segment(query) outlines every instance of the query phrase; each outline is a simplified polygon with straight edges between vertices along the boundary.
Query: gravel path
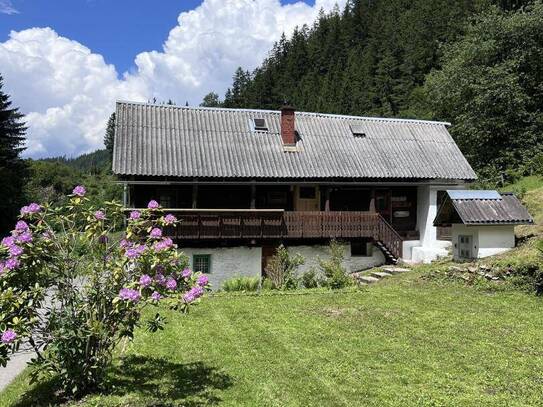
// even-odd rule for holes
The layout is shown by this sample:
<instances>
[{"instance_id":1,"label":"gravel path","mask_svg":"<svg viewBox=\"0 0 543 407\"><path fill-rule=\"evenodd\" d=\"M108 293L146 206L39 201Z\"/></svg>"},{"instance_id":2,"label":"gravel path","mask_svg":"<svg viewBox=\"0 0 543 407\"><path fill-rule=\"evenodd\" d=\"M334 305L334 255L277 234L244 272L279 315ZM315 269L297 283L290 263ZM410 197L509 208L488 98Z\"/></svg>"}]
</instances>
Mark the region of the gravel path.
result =
<instances>
[{"instance_id":1,"label":"gravel path","mask_svg":"<svg viewBox=\"0 0 543 407\"><path fill-rule=\"evenodd\" d=\"M0 391L4 390L11 381L24 370L28 361L34 356L34 352L29 350L30 351L22 351L13 356L8 363L6 367L0 367Z\"/></svg>"}]
</instances>

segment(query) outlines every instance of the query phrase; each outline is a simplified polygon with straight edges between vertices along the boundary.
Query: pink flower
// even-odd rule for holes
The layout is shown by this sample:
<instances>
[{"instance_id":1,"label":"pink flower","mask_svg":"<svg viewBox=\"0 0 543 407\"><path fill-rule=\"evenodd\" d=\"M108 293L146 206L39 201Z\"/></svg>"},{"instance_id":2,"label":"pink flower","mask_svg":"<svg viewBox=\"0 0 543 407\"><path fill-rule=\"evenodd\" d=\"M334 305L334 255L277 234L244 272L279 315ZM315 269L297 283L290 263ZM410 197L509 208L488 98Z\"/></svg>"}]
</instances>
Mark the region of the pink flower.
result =
<instances>
[{"instance_id":1,"label":"pink flower","mask_svg":"<svg viewBox=\"0 0 543 407\"><path fill-rule=\"evenodd\" d=\"M99 210L94 213L94 217L98 220L105 220L106 217L104 212L100 210Z\"/></svg>"},{"instance_id":2,"label":"pink flower","mask_svg":"<svg viewBox=\"0 0 543 407\"><path fill-rule=\"evenodd\" d=\"M155 301L159 301L162 297L160 293L156 291L152 293L151 298L151 299Z\"/></svg>"},{"instance_id":3,"label":"pink flower","mask_svg":"<svg viewBox=\"0 0 543 407\"><path fill-rule=\"evenodd\" d=\"M124 249L129 248L132 246L132 243L126 239L122 239L119 243L119 246Z\"/></svg>"},{"instance_id":4,"label":"pink flower","mask_svg":"<svg viewBox=\"0 0 543 407\"><path fill-rule=\"evenodd\" d=\"M172 291L174 291L177 287L177 282L175 279L171 278L169 278L166 282L166 288Z\"/></svg>"},{"instance_id":5,"label":"pink flower","mask_svg":"<svg viewBox=\"0 0 543 407\"><path fill-rule=\"evenodd\" d=\"M173 246L173 242L171 238L164 238L164 239L154 244L153 248L155 251L156 252L160 252L168 249L172 247Z\"/></svg>"},{"instance_id":6,"label":"pink flower","mask_svg":"<svg viewBox=\"0 0 543 407\"><path fill-rule=\"evenodd\" d=\"M16 242L14 237L9 236L4 238L3 238L1 243L4 247L9 248L14 245L15 245Z\"/></svg>"},{"instance_id":7,"label":"pink flower","mask_svg":"<svg viewBox=\"0 0 543 407\"><path fill-rule=\"evenodd\" d=\"M152 279L149 275L145 274L140 277L139 282L142 287L147 287L152 284Z\"/></svg>"},{"instance_id":8,"label":"pink flower","mask_svg":"<svg viewBox=\"0 0 543 407\"><path fill-rule=\"evenodd\" d=\"M201 287L205 287L208 284L209 280L207 276L205 275L200 275L197 280L197 285Z\"/></svg>"},{"instance_id":9,"label":"pink flower","mask_svg":"<svg viewBox=\"0 0 543 407\"><path fill-rule=\"evenodd\" d=\"M17 338L17 334L12 329L8 329L2 333L1 338L2 343L7 344L11 343Z\"/></svg>"},{"instance_id":10,"label":"pink flower","mask_svg":"<svg viewBox=\"0 0 543 407\"><path fill-rule=\"evenodd\" d=\"M189 268L185 268L187 269L184 269L182 273L182 277L186 279L191 277L192 273L192 272Z\"/></svg>"},{"instance_id":11,"label":"pink flower","mask_svg":"<svg viewBox=\"0 0 543 407\"><path fill-rule=\"evenodd\" d=\"M140 253L134 249L132 248L130 248L125 251L125 256L130 259L134 259L140 256Z\"/></svg>"},{"instance_id":12,"label":"pink flower","mask_svg":"<svg viewBox=\"0 0 543 407\"><path fill-rule=\"evenodd\" d=\"M150 237L154 239L161 238L162 236L162 230L159 228L153 228L150 233Z\"/></svg>"},{"instance_id":13,"label":"pink flower","mask_svg":"<svg viewBox=\"0 0 543 407\"><path fill-rule=\"evenodd\" d=\"M130 214L129 218L132 220L136 220L140 218L141 217L141 213L139 211L135 210L133 211L131 211Z\"/></svg>"},{"instance_id":14,"label":"pink flower","mask_svg":"<svg viewBox=\"0 0 543 407\"><path fill-rule=\"evenodd\" d=\"M15 231L20 233L23 232L27 231L29 228L28 224L26 222L22 221L18 221L16 224L15 229Z\"/></svg>"},{"instance_id":15,"label":"pink flower","mask_svg":"<svg viewBox=\"0 0 543 407\"><path fill-rule=\"evenodd\" d=\"M167 214L164 218L164 222L166 225L170 225L175 223L177 220L177 219L174 215L170 214Z\"/></svg>"},{"instance_id":16,"label":"pink flower","mask_svg":"<svg viewBox=\"0 0 543 407\"><path fill-rule=\"evenodd\" d=\"M141 294L136 290L128 288L122 288L119 293L119 298L123 300L127 300L131 302L138 302L141 297Z\"/></svg>"},{"instance_id":17,"label":"pink flower","mask_svg":"<svg viewBox=\"0 0 543 407\"><path fill-rule=\"evenodd\" d=\"M23 216L30 214L32 214L37 213L41 211L41 207L39 204L35 203L32 203L27 206L23 206L20 211L20 214Z\"/></svg>"},{"instance_id":18,"label":"pink flower","mask_svg":"<svg viewBox=\"0 0 543 407\"><path fill-rule=\"evenodd\" d=\"M42 208L41 207L39 204L35 203L31 203L28 207L29 214L30 213L36 213L40 212Z\"/></svg>"},{"instance_id":19,"label":"pink flower","mask_svg":"<svg viewBox=\"0 0 543 407\"><path fill-rule=\"evenodd\" d=\"M16 240L21 243L28 243L32 242L33 238L31 233L29 232L24 232L17 237Z\"/></svg>"},{"instance_id":20,"label":"pink flower","mask_svg":"<svg viewBox=\"0 0 543 407\"><path fill-rule=\"evenodd\" d=\"M163 274L159 273L155 275L155 281L160 285L164 286L166 284L166 280Z\"/></svg>"},{"instance_id":21,"label":"pink flower","mask_svg":"<svg viewBox=\"0 0 543 407\"><path fill-rule=\"evenodd\" d=\"M188 303L192 302L197 299L203 295L204 291L201 287L197 286L195 286L190 290L183 295L183 297L184 301Z\"/></svg>"},{"instance_id":22,"label":"pink flower","mask_svg":"<svg viewBox=\"0 0 543 407\"><path fill-rule=\"evenodd\" d=\"M84 186L80 185L78 185L73 189L72 194L80 197L84 197L86 193L86 190Z\"/></svg>"},{"instance_id":23,"label":"pink flower","mask_svg":"<svg viewBox=\"0 0 543 407\"><path fill-rule=\"evenodd\" d=\"M147 204L148 209L158 209L159 207L160 206L158 202L154 200L151 200L148 204L148 206Z\"/></svg>"},{"instance_id":24,"label":"pink flower","mask_svg":"<svg viewBox=\"0 0 543 407\"><path fill-rule=\"evenodd\" d=\"M9 249L10 256L15 257L19 256L23 253L23 249L20 247L16 245L12 245Z\"/></svg>"},{"instance_id":25,"label":"pink flower","mask_svg":"<svg viewBox=\"0 0 543 407\"><path fill-rule=\"evenodd\" d=\"M16 258L10 258L8 259L7 259L4 265L4 267L8 270L12 270L16 269L20 267L20 263L18 259Z\"/></svg>"}]
</instances>

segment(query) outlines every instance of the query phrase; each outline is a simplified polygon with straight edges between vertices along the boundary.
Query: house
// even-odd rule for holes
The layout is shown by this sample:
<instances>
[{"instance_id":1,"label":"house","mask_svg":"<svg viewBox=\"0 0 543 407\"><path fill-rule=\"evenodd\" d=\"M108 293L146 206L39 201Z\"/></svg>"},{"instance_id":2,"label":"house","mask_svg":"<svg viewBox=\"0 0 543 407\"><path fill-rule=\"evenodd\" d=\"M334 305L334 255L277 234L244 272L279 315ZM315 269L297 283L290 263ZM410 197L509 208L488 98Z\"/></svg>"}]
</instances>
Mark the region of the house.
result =
<instances>
[{"instance_id":1,"label":"house","mask_svg":"<svg viewBox=\"0 0 543 407\"><path fill-rule=\"evenodd\" d=\"M124 203L127 208L142 208L153 198L182 221L171 233L197 269L210 272L210 279L217 286L223 279L237 275L259 275L270 257L280 243L306 257L305 269L312 267L318 256L325 258L327 245L332 238L346 242L346 266L353 271L401 259L408 262L429 261L447 253L451 241L448 228L436 228L433 224L438 205L447 190L465 187L477 177L447 130L448 123L413 120L360 117L300 112L286 105L279 111L169 106L126 102L118 102L116 109L116 129L112 169L124 186Z\"/></svg>"},{"instance_id":2,"label":"house","mask_svg":"<svg viewBox=\"0 0 543 407\"><path fill-rule=\"evenodd\" d=\"M452 235L453 255L454 259L459 261L485 257L501 253L515 247L515 239L514 226L524 224L533 224L533 219L521 202L511 193L501 193L490 190L448 190L434 222L434 226L452 227Z\"/></svg>"}]
</instances>

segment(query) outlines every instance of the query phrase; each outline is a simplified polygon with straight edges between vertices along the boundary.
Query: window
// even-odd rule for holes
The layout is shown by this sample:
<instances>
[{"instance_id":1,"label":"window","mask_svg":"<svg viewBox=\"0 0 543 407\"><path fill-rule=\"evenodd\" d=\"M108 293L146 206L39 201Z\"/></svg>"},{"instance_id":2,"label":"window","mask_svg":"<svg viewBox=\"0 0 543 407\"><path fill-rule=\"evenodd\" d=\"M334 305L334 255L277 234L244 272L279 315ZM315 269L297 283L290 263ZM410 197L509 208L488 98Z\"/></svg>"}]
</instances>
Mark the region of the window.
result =
<instances>
[{"instance_id":1,"label":"window","mask_svg":"<svg viewBox=\"0 0 543 407\"><path fill-rule=\"evenodd\" d=\"M351 124L351 130L354 137L363 138L367 137L366 136L365 130L363 125L358 124Z\"/></svg>"},{"instance_id":2,"label":"window","mask_svg":"<svg viewBox=\"0 0 543 407\"><path fill-rule=\"evenodd\" d=\"M376 199L376 210L381 211L383 211L387 209L387 200L385 196L377 196Z\"/></svg>"},{"instance_id":3,"label":"window","mask_svg":"<svg viewBox=\"0 0 543 407\"><path fill-rule=\"evenodd\" d=\"M193 256L193 271L195 272L199 272L207 274L211 273L211 255L207 254L196 254L194 255Z\"/></svg>"},{"instance_id":4,"label":"window","mask_svg":"<svg viewBox=\"0 0 543 407\"><path fill-rule=\"evenodd\" d=\"M363 256L372 256L372 245L369 241L365 240L360 240L362 241L355 241L351 242L351 256L355 257L358 256L362 257Z\"/></svg>"},{"instance_id":5,"label":"window","mask_svg":"<svg viewBox=\"0 0 543 407\"><path fill-rule=\"evenodd\" d=\"M268 127L264 118L254 118L253 120L254 130L257 131L268 131Z\"/></svg>"},{"instance_id":6,"label":"window","mask_svg":"<svg viewBox=\"0 0 543 407\"><path fill-rule=\"evenodd\" d=\"M315 199L316 197L316 188L314 187L300 187L299 194L300 199Z\"/></svg>"}]
</instances>

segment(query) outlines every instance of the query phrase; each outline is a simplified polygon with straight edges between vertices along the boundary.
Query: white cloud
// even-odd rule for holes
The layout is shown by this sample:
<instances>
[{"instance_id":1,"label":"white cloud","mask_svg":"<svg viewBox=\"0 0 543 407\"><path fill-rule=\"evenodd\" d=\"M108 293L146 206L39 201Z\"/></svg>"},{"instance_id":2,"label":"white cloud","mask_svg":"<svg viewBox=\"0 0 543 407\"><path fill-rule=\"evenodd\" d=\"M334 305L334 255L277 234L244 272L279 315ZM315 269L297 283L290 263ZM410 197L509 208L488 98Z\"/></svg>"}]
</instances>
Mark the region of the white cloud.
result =
<instances>
[{"instance_id":1,"label":"white cloud","mask_svg":"<svg viewBox=\"0 0 543 407\"><path fill-rule=\"evenodd\" d=\"M19 11L15 9L11 1L9 0L0 0L0 13L10 15L17 14L20 12Z\"/></svg>"},{"instance_id":2,"label":"white cloud","mask_svg":"<svg viewBox=\"0 0 543 407\"><path fill-rule=\"evenodd\" d=\"M171 30L162 50L139 53L135 58L135 69L119 78L114 66L106 64L103 57L79 43L60 36L50 28L34 28L12 33L7 41L0 44L0 64L6 90L25 114L29 126L27 155L37 157L64 154L71 156L101 148L105 125L117 99L143 101L155 97L159 100L174 99L178 104L187 100L192 104L198 104L204 95L212 90L222 95L230 83L233 72L239 65L249 70L257 67L282 32L291 33L296 25L311 24L321 7L329 11L337 2L342 6L346 0L316 0L314 7L302 2L282 6L279 0L205 0L198 8L179 14L178 25Z\"/></svg>"},{"instance_id":3,"label":"white cloud","mask_svg":"<svg viewBox=\"0 0 543 407\"><path fill-rule=\"evenodd\" d=\"M79 43L59 36L51 28L33 28L18 32L11 32L9 40L0 44L0 64L7 92L12 95L14 103L26 114L26 120L29 127L26 154L35 157L61 154L74 155L101 147L107 118L114 108L115 100L121 98L137 100L144 100L145 89L141 89L132 81L118 80L115 67L106 64L102 56L95 54Z\"/></svg>"}]
</instances>

